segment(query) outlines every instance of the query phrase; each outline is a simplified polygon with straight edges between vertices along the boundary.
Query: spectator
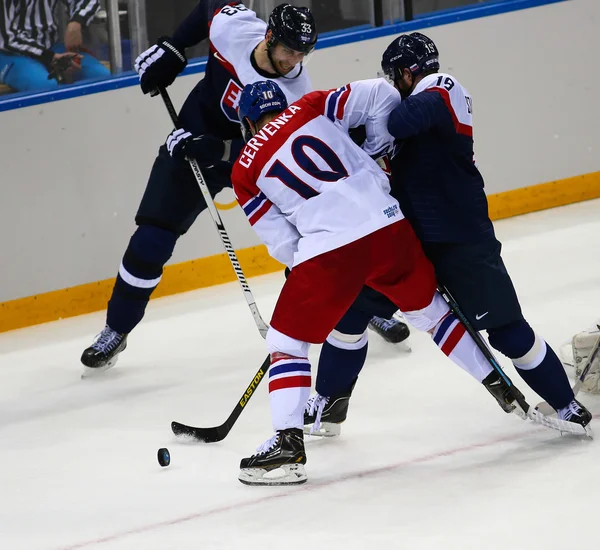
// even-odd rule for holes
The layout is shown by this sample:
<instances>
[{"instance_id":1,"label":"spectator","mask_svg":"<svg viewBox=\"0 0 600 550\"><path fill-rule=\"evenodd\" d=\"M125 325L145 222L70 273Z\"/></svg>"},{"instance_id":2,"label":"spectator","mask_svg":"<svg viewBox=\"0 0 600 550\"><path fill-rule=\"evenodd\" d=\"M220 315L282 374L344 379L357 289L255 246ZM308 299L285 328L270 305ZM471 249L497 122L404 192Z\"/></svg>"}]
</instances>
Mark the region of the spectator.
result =
<instances>
[{"instance_id":1,"label":"spectator","mask_svg":"<svg viewBox=\"0 0 600 550\"><path fill-rule=\"evenodd\" d=\"M58 41L58 27L57 8L59 0L1 0L0 5L0 81L17 91L27 91L55 89L59 84L92 78L107 77L110 73L96 58L84 50L82 31L92 20L100 8L98 0L61 0L68 8L69 20L62 43Z\"/></svg>"}]
</instances>

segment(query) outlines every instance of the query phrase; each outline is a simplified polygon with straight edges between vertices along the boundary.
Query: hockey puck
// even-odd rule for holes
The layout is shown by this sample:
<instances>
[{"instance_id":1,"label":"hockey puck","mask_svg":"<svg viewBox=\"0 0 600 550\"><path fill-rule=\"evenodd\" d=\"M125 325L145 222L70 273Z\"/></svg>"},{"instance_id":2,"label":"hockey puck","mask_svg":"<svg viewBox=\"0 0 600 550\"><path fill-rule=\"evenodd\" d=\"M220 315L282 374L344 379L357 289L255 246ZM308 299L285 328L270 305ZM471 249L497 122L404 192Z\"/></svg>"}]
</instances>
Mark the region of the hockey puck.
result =
<instances>
[{"instance_id":1,"label":"hockey puck","mask_svg":"<svg viewBox=\"0 0 600 550\"><path fill-rule=\"evenodd\" d=\"M170 462L170 454L168 449L166 448L160 448L158 451L157 456L160 466L164 467L169 466Z\"/></svg>"}]
</instances>

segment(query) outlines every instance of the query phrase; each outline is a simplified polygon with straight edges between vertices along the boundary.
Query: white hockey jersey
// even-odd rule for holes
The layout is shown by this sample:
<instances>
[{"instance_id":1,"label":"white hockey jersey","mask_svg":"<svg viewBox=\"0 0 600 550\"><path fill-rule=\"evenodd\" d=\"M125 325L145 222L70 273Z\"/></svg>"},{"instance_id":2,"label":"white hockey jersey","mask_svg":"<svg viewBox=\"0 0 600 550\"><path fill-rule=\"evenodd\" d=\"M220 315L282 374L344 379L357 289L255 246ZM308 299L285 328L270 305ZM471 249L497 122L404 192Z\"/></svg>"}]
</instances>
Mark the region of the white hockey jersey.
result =
<instances>
[{"instance_id":1,"label":"white hockey jersey","mask_svg":"<svg viewBox=\"0 0 600 550\"><path fill-rule=\"evenodd\" d=\"M242 4L224 6L218 10L212 19L209 30L210 54L229 74L230 78L228 83L219 83L220 88L225 90L221 99L221 108L226 117L232 122L237 124L239 120L237 114L240 95L244 85L269 79L267 74L258 72L252 62L252 52L265 37L267 27L266 23L257 17L256 13ZM281 77L273 79L283 91L289 103L297 100L312 90L307 71L298 66L285 78Z\"/></svg>"},{"instance_id":2,"label":"white hockey jersey","mask_svg":"<svg viewBox=\"0 0 600 550\"><path fill-rule=\"evenodd\" d=\"M387 131L388 114L401 102L399 93L382 78L355 82L334 90L312 92L288 107L283 113L263 127L247 144L235 163L232 174L234 192L251 224L274 258L290 268L318 255L345 245L402 219L403 215L396 200L391 197L388 178L370 156L388 150L394 141ZM361 150L348 135L347 129L365 124L367 138Z\"/></svg>"}]
</instances>

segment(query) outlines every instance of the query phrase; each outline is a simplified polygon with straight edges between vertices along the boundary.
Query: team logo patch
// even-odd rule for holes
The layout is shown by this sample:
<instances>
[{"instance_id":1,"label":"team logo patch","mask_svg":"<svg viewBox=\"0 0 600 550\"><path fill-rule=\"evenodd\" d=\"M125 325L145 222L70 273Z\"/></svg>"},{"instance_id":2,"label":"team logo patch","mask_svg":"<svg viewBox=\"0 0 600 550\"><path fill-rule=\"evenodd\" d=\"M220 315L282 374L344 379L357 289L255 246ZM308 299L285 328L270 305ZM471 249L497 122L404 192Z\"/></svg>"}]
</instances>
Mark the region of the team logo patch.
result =
<instances>
[{"instance_id":1,"label":"team logo patch","mask_svg":"<svg viewBox=\"0 0 600 550\"><path fill-rule=\"evenodd\" d=\"M221 108L226 117L233 122L239 122L238 114L239 102L243 88L236 82L234 80L230 79L227 87L221 99Z\"/></svg>"}]
</instances>

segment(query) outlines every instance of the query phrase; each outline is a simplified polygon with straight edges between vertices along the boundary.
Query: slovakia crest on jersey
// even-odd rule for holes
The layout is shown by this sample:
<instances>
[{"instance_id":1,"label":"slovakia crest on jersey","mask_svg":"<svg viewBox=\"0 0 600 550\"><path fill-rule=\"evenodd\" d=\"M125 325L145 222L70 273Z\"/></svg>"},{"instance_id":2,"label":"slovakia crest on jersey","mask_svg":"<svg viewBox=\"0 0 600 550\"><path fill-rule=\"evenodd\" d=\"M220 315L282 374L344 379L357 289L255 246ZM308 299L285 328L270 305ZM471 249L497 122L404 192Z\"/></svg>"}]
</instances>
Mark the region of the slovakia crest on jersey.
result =
<instances>
[{"instance_id":1,"label":"slovakia crest on jersey","mask_svg":"<svg viewBox=\"0 0 600 550\"><path fill-rule=\"evenodd\" d=\"M239 102L243 88L236 82L230 78L229 82L221 99L221 108L226 117L233 122L239 122L238 114Z\"/></svg>"}]
</instances>

